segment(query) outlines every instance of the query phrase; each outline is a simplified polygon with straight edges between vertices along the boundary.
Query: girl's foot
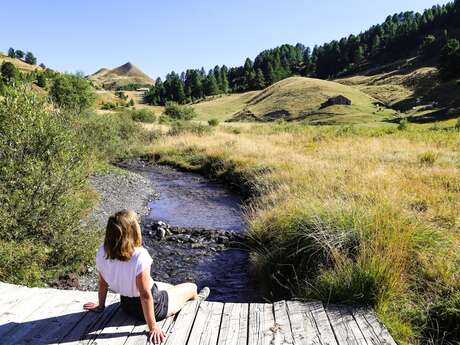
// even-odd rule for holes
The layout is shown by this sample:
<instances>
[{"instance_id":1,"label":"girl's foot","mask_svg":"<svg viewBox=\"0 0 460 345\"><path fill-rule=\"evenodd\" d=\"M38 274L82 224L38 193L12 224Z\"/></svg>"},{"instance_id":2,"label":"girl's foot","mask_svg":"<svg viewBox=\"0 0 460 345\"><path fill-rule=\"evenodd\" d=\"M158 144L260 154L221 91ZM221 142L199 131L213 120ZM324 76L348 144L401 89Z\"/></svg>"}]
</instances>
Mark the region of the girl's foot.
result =
<instances>
[{"instance_id":1,"label":"girl's foot","mask_svg":"<svg viewBox=\"0 0 460 345\"><path fill-rule=\"evenodd\" d=\"M198 294L198 299L201 301L203 301L207 299L210 293L210 291L209 287L203 287Z\"/></svg>"}]
</instances>

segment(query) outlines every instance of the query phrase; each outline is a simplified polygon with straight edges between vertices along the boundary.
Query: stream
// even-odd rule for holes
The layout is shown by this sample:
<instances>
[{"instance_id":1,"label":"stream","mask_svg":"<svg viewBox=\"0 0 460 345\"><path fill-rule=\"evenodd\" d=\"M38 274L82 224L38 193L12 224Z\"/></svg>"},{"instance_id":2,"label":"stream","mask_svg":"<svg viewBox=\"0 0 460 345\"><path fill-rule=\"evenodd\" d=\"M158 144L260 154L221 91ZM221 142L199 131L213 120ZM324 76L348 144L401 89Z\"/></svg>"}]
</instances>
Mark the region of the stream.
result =
<instances>
[{"instance_id":1,"label":"stream","mask_svg":"<svg viewBox=\"0 0 460 345\"><path fill-rule=\"evenodd\" d=\"M233 232L245 232L245 223L241 210L241 199L238 194L231 192L222 184L193 173L181 172L168 167L160 166L147 166L142 169L142 173L150 178L158 198L149 202L150 214L146 216L145 222L163 221L171 226L183 228L195 228ZM184 280L194 280L199 287L208 286L212 290L209 300L224 302L254 302L261 301L261 294L252 280L248 270L249 265L247 252L241 249L231 248L211 254L186 248L182 248L169 242L159 242L152 239L146 241L147 247L155 261L155 255L161 261L157 266L157 272L154 266L151 271L154 279L165 280L176 284Z\"/></svg>"}]
</instances>

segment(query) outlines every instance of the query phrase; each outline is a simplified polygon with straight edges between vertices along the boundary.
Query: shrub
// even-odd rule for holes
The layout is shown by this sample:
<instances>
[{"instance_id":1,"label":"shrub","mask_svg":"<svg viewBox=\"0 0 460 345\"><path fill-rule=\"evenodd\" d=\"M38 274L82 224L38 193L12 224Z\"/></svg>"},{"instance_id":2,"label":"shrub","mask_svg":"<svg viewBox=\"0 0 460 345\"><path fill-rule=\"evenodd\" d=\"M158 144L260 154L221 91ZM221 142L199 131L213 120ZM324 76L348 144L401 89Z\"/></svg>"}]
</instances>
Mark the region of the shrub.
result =
<instances>
[{"instance_id":1,"label":"shrub","mask_svg":"<svg viewBox=\"0 0 460 345\"><path fill-rule=\"evenodd\" d=\"M433 166L436 161L438 157L437 153L432 151L427 151L420 156L419 159L420 164L426 166Z\"/></svg>"},{"instance_id":2,"label":"shrub","mask_svg":"<svg viewBox=\"0 0 460 345\"><path fill-rule=\"evenodd\" d=\"M459 118L456 123L455 125L455 129L460 130L460 118Z\"/></svg>"},{"instance_id":3,"label":"shrub","mask_svg":"<svg viewBox=\"0 0 460 345\"><path fill-rule=\"evenodd\" d=\"M15 65L10 62L3 62L1 66L1 74L3 81L8 82L10 82L18 78L19 73Z\"/></svg>"},{"instance_id":4,"label":"shrub","mask_svg":"<svg viewBox=\"0 0 460 345\"><path fill-rule=\"evenodd\" d=\"M408 120L406 119L401 119L398 126L398 130L403 131L407 130L408 126Z\"/></svg>"},{"instance_id":5,"label":"shrub","mask_svg":"<svg viewBox=\"0 0 460 345\"><path fill-rule=\"evenodd\" d=\"M208 122L209 126L214 127L218 126L219 125L219 121L216 119L215 118L208 120Z\"/></svg>"},{"instance_id":6,"label":"shrub","mask_svg":"<svg viewBox=\"0 0 460 345\"><path fill-rule=\"evenodd\" d=\"M170 102L166 104L165 109L163 114L175 120L190 120L196 117L196 113L194 109L192 107L184 105L180 105L176 103L172 102Z\"/></svg>"},{"instance_id":7,"label":"shrub","mask_svg":"<svg viewBox=\"0 0 460 345\"><path fill-rule=\"evenodd\" d=\"M87 152L81 144L73 126L72 117L59 110L53 110L46 100L32 93L29 88L22 86L17 89L9 87L5 88L5 96L0 99L0 220L0 239L2 246L0 253L0 270L7 281L18 283L34 283L43 278L43 271L49 273L58 270L76 270L89 261L97 246L96 233L88 230L80 222L86 210L92 203L92 198L87 191L86 179L90 168ZM14 248L18 249L9 262L8 255ZM32 242L35 249L31 250ZM24 258L29 254L29 260Z\"/></svg>"},{"instance_id":8,"label":"shrub","mask_svg":"<svg viewBox=\"0 0 460 345\"><path fill-rule=\"evenodd\" d=\"M137 122L148 123L153 123L157 120L156 119L155 113L147 109L141 109L137 110L133 110L129 111L129 113L132 119Z\"/></svg>"},{"instance_id":9,"label":"shrub","mask_svg":"<svg viewBox=\"0 0 460 345\"><path fill-rule=\"evenodd\" d=\"M52 100L56 105L63 109L73 113L79 114L88 109L94 104L95 96L89 82L81 76L68 74L61 74L56 76L52 85L49 93Z\"/></svg>"},{"instance_id":10,"label":"shrub","mask_svg":"<svg viewBox=\"0 0 460 345\"><path fill-rule=\"evenodd\" d=\"M117 108L117 105L111 102L106 102L108 103L104 103L101 105L101 109L104 110L112 110Z\"/></svg>"},{"instance_id":11,"label":"shrub","mask_svg":"<svg viewBox=\"0 0 460 345\"><path fill-rule=\"evenodd\" d=\"M80 136L82 143L89 147L99 160L107 160L112 161L118 158L121 158L131 154L135 145L144 138L144 132L141 126L132 120L131 116L125 112L119 112L102 116L97 114L93 114L81 118L78 122Z\"/></svg>"}]
</instances>

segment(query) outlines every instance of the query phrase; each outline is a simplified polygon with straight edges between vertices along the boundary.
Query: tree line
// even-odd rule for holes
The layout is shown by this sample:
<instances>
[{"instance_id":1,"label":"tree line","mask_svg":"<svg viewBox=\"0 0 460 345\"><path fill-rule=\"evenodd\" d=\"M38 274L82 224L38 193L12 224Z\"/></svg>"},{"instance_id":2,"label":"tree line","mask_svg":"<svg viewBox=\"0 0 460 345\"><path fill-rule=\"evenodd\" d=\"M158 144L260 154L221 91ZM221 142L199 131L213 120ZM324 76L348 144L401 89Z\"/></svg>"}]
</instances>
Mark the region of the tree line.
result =
<instances>
[{"instance_id":1,"label":"tree line","mask_svg":"<svg viewBox=\"0 0 460 345\"><path fill-rule=\"evenodd\" d=\"M460 53L460 44L454 35L460 27L460 0L443 5L436 5L422 13L404 12L388 16L384 23L373 26L364 32L310 48L300 43L293 45L287 44L261 52L253 61L247 58L243 66L236 67L218 66L207 72L203 69L191 69L179 74L171 71L163 82L159 77L155 84L146 95L146 102L155 105L163 105L170 100L182 104L192 102L208 96L231 92L242 92L262 89L290 76L297 75L328 79L369 67L390 62L419 53L423 59L438 57L441 74L445 78L451 78L460 75L457 69Z\"/></svg>"},{"instance_id":2,"label":"tree line","mask_svg":"<svg viewBox=\"0 0 460 345\"><path fill-rule=\"evenodd\" d=\"M31 65L36 65L37 63L37 59L33 53L29 51L27 52L22 51L24 50L17 49L15 50L14 48L10 47L8 51L8 57L13 58L21 60ZM45 68L46 67L42 64L39 65L43 68Z\"/></svg>"}]
</instances>

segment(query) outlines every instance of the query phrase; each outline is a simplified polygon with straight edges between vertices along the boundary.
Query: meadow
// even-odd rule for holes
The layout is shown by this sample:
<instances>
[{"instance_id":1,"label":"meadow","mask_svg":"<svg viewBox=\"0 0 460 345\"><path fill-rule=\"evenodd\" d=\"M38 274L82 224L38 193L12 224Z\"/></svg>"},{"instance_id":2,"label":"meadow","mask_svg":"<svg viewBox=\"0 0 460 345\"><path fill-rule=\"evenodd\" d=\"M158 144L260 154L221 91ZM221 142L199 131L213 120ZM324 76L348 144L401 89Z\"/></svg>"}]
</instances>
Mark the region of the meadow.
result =
<instances>
[{"instance_id":1,"label":"meadow","mask_svg":"<svg viewBox=\"0 0 460 345\"><path fill-rule=\"evenodd\" d=\"M250 191L250 199L245 210L250 226L249 232L252 268L262 282L278 295L314 298L333 303L369 304L373 305L396 339L403 343L455 338L459 336L460 296L458 292L460 267L458 210L460 205L460 138L458 128L452 121L442 126L394 126L390 125L364 126L334 126L314 127L299 123L221 125L212 131L194 131L162 136L146 150L160 163L174 165L183 169L200 172L234 182Z\"/></svg>"}]
</instances>

